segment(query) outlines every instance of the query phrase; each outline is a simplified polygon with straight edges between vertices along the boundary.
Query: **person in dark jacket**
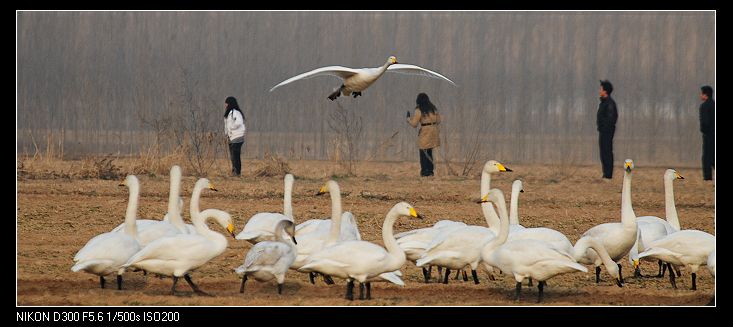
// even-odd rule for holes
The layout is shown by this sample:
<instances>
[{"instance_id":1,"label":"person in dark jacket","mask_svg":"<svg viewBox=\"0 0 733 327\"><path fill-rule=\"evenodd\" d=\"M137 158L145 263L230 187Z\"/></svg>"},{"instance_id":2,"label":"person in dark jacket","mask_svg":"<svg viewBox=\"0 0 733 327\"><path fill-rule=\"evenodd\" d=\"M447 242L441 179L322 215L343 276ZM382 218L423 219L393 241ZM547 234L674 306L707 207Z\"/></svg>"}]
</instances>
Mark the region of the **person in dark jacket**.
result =
<instances>
[{"instance_id":1,"label":"person in dark jacket","mask_svg":"<svg viewBox=\"0 0 733 327\"><path fill-rule=\"evenodd\" d=\"M701 87L700 99L704 102L699 107L700 131L702 132L703 140L702 167L704 180L712 180L712 169L714 168L715 160L715 103L712 98L713 94L713 90L711 86L706 85Z\"/></svg>"},{"instance_id":2,"label":"person in dark jacket","mask_svg":"<svg viewBox=\"0 0 733 327\"><path fill-rule=\"evenodd\" d=\"M603 178L611 179L613 168L613 152L612 148L613 142L613 138L615 131L615 126L618 116L616 102L610 97L613 90L613 86L611 82L603 79L600 83L600 102L597 114L597 129L599 133L599 139L600 157L602 164Z\"/></svg>"}]
</instances>

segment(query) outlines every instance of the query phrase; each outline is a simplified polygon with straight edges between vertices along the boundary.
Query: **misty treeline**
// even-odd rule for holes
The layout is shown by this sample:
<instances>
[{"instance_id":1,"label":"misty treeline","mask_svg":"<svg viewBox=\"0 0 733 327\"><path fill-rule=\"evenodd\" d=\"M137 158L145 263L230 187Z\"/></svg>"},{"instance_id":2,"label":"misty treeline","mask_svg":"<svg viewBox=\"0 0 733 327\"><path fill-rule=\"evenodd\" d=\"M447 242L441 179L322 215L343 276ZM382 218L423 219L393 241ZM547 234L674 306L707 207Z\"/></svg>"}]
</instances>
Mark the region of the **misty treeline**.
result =
<instances>
[{"instance_id":1,"label":"misty treeline","mask_svg":"<svg viewBox=\"0 0 733 327\"><path fill-rule=\"evenodd\" d=\"M326 98L341 82L335 77L318 77L293 83L269 92L269 88L292 76L323 66L378 67L392 54L402 63L415 64L438 72L453 80L458 86L425 77L389 73L355 99L343 96L337 100L361 128L354 153L362 160L417 160L416 133L405 121L405 112L414 110L417 93L426 92L445 119L441 127L443 147L436 152L437 160L456 161L495 159L505 162L591 164L598 162L596 118L599 79L611 79L619 112L614 148L617 163L631 157L640 165L699 166L701 149L698 115L700 85L715 84L715 12L18 12L17 17L17 153L31 155L51 142L62 148L65 156L112 153L136 155L153 147L165 153L191 145L183 133L192 129L209 134L207 142L223 143L224 98L235 95L246 116L247 140L242 152L245 159L275 154L291 159L331 159L343 157L340 133L331 126L339 106ZM203 155L227 159L226 148Z\"/></svg>"}]
</instances>

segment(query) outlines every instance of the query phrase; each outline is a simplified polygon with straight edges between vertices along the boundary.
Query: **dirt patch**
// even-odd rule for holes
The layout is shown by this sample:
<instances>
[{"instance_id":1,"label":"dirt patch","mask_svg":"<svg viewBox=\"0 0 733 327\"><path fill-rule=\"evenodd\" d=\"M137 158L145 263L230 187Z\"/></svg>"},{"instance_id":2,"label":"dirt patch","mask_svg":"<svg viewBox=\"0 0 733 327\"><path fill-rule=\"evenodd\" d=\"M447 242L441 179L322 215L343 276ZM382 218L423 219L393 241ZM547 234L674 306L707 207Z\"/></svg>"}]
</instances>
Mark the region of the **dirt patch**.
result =
<instances>
[{"instance_id":1,"label":"dirt patch","mask_svg":"<svg viewBox=\"0 0 733 327\"><path fill-rule=\"evenodd\" d=\"M212 298L196 296L185 283L179 283L180 296L169 296L172 280L130 271L124 275L124 291L114 290L114 277L108 277L110 289L99 289L98 276L70 271L73 255L93 236L108 231L123 221L128 191L113 180L75 178L74 170L81 162L38 163L28 160L22 162L17 188L17 305L389 305L535 305L537 288L524 287L521 302L513 302L514 280L506 275L492 282L481 272L479 285L451 278L449 285L422 283L422 271L409 262L402 268L406 287L374 282L371 301L348 301L343 299L345 281L337 280L336 285L328 286L321 281L311 286L306 275L292 271L287 275L283 295L277 295L275 283L248 282L244 295L238 292L240 281L232 269L241 264L250 244L230 238L226 252L191 274L202 289L216 296ZM395 233L425 227L446 218L479 225L485 224L480 209L472 200L479 198L479 178L447 176L420 178L418 164L411 162L359 162L357 168L358 176L343 177L336 163L313 161L290 161L289 165L296 178L293 197L293 205L296 222L330 215L330 199L313 195L329 177L336 176L343 192L343 209L355 213L363 239L381 244L381 227L385 214L398 201L408 201L426 218L422 220L399 219L395 225ZM513 179L523 179L525 192L520 196L520 218L523 225L530 227L546 226L562 231L574 242L588 228L601 223L620 220L622 170L616 171L612 181L600 180L600 167L514 165L506 163L514 173L496 174L491 184L509 195ZM705 305L714 295L714 280L705 268L698 272L697 291L691 291L690 273L684 270L675 291L666 279L630 277L632 270L625 258L622 265L627 284L620 289L602 275L605 280L596 286L593 273L563 275L548 281L543 305ZM255 177L255 171L270 163L259 161L243 161L243 177L228 177L228 162L222 161L214 165L215 172L208 176L220 192L207 192L201 198L201 208L219 208L232 214L238 232L255 212L282 212L282 177ZM703 181L700 169L680 169L686 179L674 182L676 204L683 229L698 229L714 234L714 185ZM634 209L637 215L664 215L663 168L636 165L632 189ZM168 176L142 175L139 217L160 219L167 210ZM188 200L196 178L188 175L185 167L181 194ZM122 176L128 172L133 162L121 159L114 162ZM656 274L657 264L646 262L642 265L644 274Z\"/></svg>"}]
</instances>

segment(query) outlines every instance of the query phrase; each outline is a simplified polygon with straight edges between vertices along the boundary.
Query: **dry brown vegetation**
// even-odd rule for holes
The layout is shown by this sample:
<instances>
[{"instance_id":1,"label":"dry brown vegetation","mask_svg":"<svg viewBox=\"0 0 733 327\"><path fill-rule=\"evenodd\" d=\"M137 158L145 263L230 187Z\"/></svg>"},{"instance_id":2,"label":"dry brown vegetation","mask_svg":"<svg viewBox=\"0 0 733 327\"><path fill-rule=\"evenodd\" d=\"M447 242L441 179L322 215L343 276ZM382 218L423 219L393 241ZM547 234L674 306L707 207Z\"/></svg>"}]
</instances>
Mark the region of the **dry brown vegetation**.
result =
<instances>
[{"instance_id":1,"label":"dry brown vegetation","mask_svg":"<svg viewBox=\"0 0 733 327\"><path fill-rule=\"evenodd\" d=\"M72 256L93 236L110 230L123 220L128 192L114 180L99 179L103 175L83 177L82 171L114 166L118 177L141 169L139 159L116 158L104 160L100 157L74 161L18 159L17 195L17 305L325 305L534 305L538 289L524 287L521 303L513 302L514 280L506 276L490 282L482 272L480 285L451 279L448 285L423 283L421 270L408 262L403 268L405 287L375 282L372 301L348 301L343 299L344 281L337 280L335 285L327 286L320 280L311 286L306 275L292 271L288 273L282 296L277 294L275 284L249 281L244 295L238 292L240 280L232 270L241 264L250 244L230 238L227 251L191 274L202 289L216 295L212 298L193 295L186 283L179 283L180 296L167 295L172 281L129 271L125 276L124 290L100 289L96 275L71 272ZM428 226L441 219L450 218L472 224L484 224L480 208L472 200L478 199L479 175L461 177L448 175L445 166L438 164L435 178L419 178L417 162L356 162L358 175L338 178L344 197L344 209L355 213L363 239L381 244L381 225L387 211L398 201L408 201L426 218L422 220L402 218L395 225L396 232ZM504 162L515 172L495 175L491 185L508 193L513 179L523 179L525 192L520 198L520 219L525 226L547 226L561 231L574 241L587 229L597 224L620 220L621 171L619 167L612 182L600 180L600 167L520 165ZM617 288L604 273L602 283L595 285L593 273L574 273L549 280L543 305L705 305L714 294L715 281L705 268L698 273L698 291L691 291L690 273L684 270L676 291L666 279L630 277L631 268L624 258L625 287ZM202 194L202 208L217 208L231 212L238 232L256 212L280 212L282 208L282 176L256 177L255 172L270 164L266 161L243 161L243 178L229 177L229 161L219 160L212 167L209 177L220 191ZM293 199L295 221L329 216L330 200L313 195L328 178L344 175L336 162L310 161L289 161L289 169L296 177ZM675 182L676 203L683 228L698 229L715 234L714 185L702 181L700 169L678 168L685 179ZM662 175L666 167L647 167L637 162L632 189L634 209L637 215L664 215ZM139 174L141 185L139 217L160 219L166 211L169 185L167 174ZM188 199L196 178L184 162L178 162L184 169L182 195ZM656 264L645 262L642 267L645 274L656 273ZM212 229L223 231L211 223Z\"/></svg>"}]
</instances>

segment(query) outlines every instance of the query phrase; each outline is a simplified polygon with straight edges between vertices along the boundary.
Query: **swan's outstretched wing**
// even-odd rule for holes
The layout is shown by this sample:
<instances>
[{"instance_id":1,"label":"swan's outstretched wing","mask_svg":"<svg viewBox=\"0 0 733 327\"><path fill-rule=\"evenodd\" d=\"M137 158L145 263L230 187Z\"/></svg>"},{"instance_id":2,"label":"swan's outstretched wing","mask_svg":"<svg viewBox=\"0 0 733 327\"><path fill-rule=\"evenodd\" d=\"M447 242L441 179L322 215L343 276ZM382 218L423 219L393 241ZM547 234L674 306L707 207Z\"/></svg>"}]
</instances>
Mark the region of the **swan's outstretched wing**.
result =
<instances>
[{"instance_id":1,"label":"swan's outstretched wing","mask_svg":"<svg viewBox=\"0 0 733 327\"><path fill-rule=\"evenodd\" d=\"M446 81L454 85L456 85L454 82L440 74L424 68L415 65L405 64L393 64L388 67L387 72L402 73L402 74L419 75L434 78L441 79Z\"/></svg>"},{"instance_id":2,"label":"swan's outstretched wing","mask_svg":"<svg viewBox=\"0 0 733 327\"><path fill-rule=\"evenodd\" d=\"M315 76L330 75L338 77L345 79L356 74L360 72L360 70L346 67L338 66L327 66L310 71L290 78L276 85L270 89L270 92L279 87L290 83L297 80L310 78Z\"/></svg>"}]
</instances>

